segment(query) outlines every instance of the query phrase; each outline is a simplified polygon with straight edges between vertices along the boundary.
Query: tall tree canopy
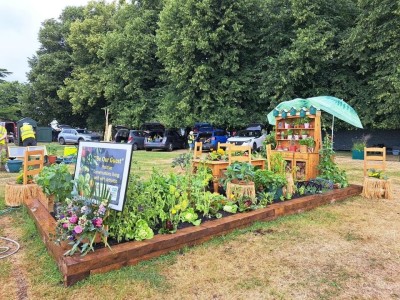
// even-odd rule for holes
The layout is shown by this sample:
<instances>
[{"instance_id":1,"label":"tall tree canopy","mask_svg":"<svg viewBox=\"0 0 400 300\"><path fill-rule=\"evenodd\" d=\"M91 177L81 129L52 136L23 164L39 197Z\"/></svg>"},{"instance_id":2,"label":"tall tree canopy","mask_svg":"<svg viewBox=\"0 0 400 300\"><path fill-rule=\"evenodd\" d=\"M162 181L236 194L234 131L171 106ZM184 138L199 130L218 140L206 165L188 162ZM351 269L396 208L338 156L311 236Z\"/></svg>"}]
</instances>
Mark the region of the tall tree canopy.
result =
<instances>
[{"instance_id":1,"label":"tall tree canopy","mask_svg":"<svg viewBox=\"0 0 400 300\"><path fill-rule=\"evenodd\" d=\"M400 97L400 61L399 57L400 49L400 2L387 0L360 0L360 12L357 17L356 24L345 44L345 56L348 60L348 64L355 69L359 77L359 83L361 87L358 94L354 96L359 98L356 104L358 110L366 126L378 128L400 128L400 119L398 118L400 111L399 101Z\"/></svg>"},{"instance_id":2,"label":"tall tree canopy","mask_svg":"<svg viewBox=\"0 0 400 300\"><path fill-rule=\"evenodd\" d=\"M260 46L261 34L260 30L267 19L262 6L264 1L254 0L229 0L223 1L201 0L168 0L160 16L160 27L157 34L158 55L165 68L165 79L166 83L163 100L160 108L165 121L174 125L189 124L199 120L206 120L219 125L242 125L260 117L260 105L259 98L255 92L257 73L255 67L261 53L257 50Z\"/></svg>"},{"instance_id":3,"label":"tall tree canopy","mask_svg":"<svg viewBox=\"0 0 400 300\"><path fill-rule=\"evenodd\" d=\"M190 126L196 121L208 121L219 126L241 126L253 121L265 121L266 115L278 102L298 97L330 95L342 98L354 107L361 117L363 124L371 128L396 128L400 127L399 112L400 67L398 56L400 45L400 10L398 1L381 0L236 0L153 0L121 1L108 4L104 0L90 3L86 7L65 9L59 20L46 20L39 34L41 46L36 55L30 60L31 70L28 75L30 84L22 111L31 111L31 116L44 123L55 117L73 124L102 129L104 122L104 107L110 108L112 123L137 127L145 121L159 120L170 126ZM6 70L0 68L0 81L6 74Z\"/></svg>"},{"instance_id":4,"label":"tall tree canopy","mask_svg":"<svg viewBox=\"0 0 400 300\"><path fill-rule=\"evenodd\" d=\"M25 85L15 81L13 82L0 82L0 120L17 120L21 118L21 100L25 91Z\"/></svg>"},{"instance_id":5,"label":"tall tree canopy","mask_svg":"<svg viewBox=\"0 0 400 300\"><path fill-rule=\"evenodd\" d=\"M66 78L64 82L65 85L58 91L58 95L61 99L71 101L73 112L87 117L87 123L89 127L98 129L102 128L104 117L104 109L108 104L105 97L105 89L106 83L104 73L105 73L106 65L100 54L107 33L113 30L114 26L114 21L113 17L117 8L114 3L108 4L103 1L98 2L90 2L84 9L84 15L82 20L77 20L71 24L67 41L72 50L72 59L73 69L70 77Z\"/></svg>"},{"instance_id":6,"label":"tall tree canopy","mask_svg":"<svg viewBox=\"0 0 400 300\"><path fill-rule=\"evenodd\" d=\"M116 124L124 124L129 126L138 127L145 122L156 118L159 104L158 90L161 84L160 79L162 68L156 57L156 48L155 38L158 18L161 7L161 1L137 1L133 4L122 5L115 16L115 30L106 34L103 46L99 53L105 63L104 82L104 93L110 108L111 116Z\"/></svg>"},{"instance_id":7,"label":"tall tree canopy","mask_svg":"<svg viewBox=\"0 0 400 300\"><path fill-rule=\"evenodd\" d=\"M40 47L35 56L29 59L30 70L27 76L30 83L29 92L23 102L23 111L31 117L43 124L49 124L54 117L61 123L67 122L72 125L82 126L86 123L80 118L71 118L72 112L72 105L68 100L66 101L59 98L57 92L64 84L64 80L69 77L73 69L71 57L72 51L66 40L72 22L83 18L83 7L67 7L62 13L59 20L50 19L43 22L39 34Z\"/></svg>"}]
</instances>

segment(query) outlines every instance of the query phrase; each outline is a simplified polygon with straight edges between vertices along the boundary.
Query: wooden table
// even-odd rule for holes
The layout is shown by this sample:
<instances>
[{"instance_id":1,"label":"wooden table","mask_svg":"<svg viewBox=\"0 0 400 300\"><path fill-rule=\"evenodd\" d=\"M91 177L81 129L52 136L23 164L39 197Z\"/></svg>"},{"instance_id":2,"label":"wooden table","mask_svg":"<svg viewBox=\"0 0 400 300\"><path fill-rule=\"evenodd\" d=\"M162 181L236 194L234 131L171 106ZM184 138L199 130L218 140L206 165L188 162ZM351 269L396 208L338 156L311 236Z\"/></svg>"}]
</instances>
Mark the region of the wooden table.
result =
<instances>
[{"instance_id":1,"label":"wooden table","mask_svg":"<svg viewBox=\"0 0 400 300\"><path fill-rule=\"evenodd\" d=\"M222 171L228 169L226 168L230 165L228 161L214 161L197 159L193 159L192 161L192 165L194 170L201 164L205 165L206 166L211 169L213 177L213 182L214 192L218 194L218 190L219 180L222 176ZM266 159L259 158L261 159L255 159L251 161L251 164L256 167L260 167L261 169L265 169L265 165Z\"/></svg>"}]
</instances>

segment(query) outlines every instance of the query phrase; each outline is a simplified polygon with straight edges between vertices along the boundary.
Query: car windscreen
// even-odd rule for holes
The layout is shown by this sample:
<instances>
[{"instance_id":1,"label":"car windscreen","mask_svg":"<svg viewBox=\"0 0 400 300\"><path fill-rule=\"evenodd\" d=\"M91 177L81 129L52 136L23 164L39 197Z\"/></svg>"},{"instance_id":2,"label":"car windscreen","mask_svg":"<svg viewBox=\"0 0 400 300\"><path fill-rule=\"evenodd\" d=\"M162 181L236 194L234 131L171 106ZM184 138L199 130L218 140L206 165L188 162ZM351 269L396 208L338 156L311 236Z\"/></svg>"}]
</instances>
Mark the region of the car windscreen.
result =
<instances>
[{"instance_id":1,"label":"car windscreen","mask_svg":"<svg viewBox=\"0 0 400 300\"><path fill-rule=\"evenodd\" d=\"M85 129L76 129L77 132L81 134L90 134L91 132Z\"/></svg>"},{"instance_id":2,"label":"car windscreen","mask_svg":"<svg viewBox=\"0 0 400 300\"><path fill-rule=\"evenodd\" d=\"M261 131L255 130L243 130L239 131L236 135L236 137L257 137L261 136Z\"/></svg>"}]
</instances>

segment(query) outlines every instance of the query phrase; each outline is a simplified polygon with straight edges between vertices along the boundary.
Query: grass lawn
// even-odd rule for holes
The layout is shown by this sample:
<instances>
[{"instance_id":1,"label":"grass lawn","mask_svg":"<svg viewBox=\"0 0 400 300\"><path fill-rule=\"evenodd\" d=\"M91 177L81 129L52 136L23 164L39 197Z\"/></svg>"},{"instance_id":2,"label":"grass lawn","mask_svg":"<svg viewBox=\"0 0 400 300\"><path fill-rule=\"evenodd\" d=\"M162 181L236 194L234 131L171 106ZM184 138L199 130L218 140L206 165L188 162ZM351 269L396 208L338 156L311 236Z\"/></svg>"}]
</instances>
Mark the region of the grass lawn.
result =
<instances>
[{"instance_id":1,"label":"grass lawn","mask_svg":"<svg viewBox=\"0 0 400 300\"><path fill-rule=\"evenodd\" d=\"M252 226L215 239L198 246L177 251L149 261L104 274L95 275L69 288L63 288L61 275L38 236L34 225L23 209L0 216L0 235L15 239L21 244L21 249L16 255L0 260L0 299L215 299L400 299L400 193L400 163L389 156L387 175L394 179L395 200L368 200L358 196L339 203L318 208L312 211L264 223L257 223ZM133 155L132 173L148 177L153 167L166 172L173 170L170 166L173 158L185 151L163 152L136 151ZM352 160L349 153L337 153L336 159L340 166L346 170L351 183L361 184L363 175L363 161ZM9 180L10 174L0 173L0 209L4 203L4 183Z\"/></svg>"}]
</instances>

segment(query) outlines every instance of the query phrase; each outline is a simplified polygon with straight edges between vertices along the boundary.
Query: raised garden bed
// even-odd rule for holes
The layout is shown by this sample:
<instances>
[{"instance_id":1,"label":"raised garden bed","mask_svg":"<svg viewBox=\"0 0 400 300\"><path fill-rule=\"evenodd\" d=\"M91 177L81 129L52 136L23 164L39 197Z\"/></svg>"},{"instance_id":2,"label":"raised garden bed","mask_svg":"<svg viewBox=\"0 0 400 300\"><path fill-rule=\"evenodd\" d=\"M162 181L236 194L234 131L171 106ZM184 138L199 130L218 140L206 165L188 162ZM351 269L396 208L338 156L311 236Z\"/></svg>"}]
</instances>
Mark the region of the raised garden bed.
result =
<instances>
[{"instance_id":1,"label":"raised garden bed","mask_svg":"<svg viewBox=\"0 0 400 300\"><path fill-rule=\"evenodd\" d=\"M247 226L256 221L267 221L275 219L281 216L293 214L313 209L319 206L338 201L361 194L362 186L352 185L346 188L333 190L323 194L311 195L270 205L266 208L243 213L239 213L215 220L205 222L198 226L187 227L179 230L176 234L157 235L151 240L127 242L112 246L112 250L105 248L99 249L82 257L78 254L71 257L62 255L67 250L50 241L50 233L54 232L57 223L38 199L28 199L25 203L31 216L35 222L42 239L50 253L56 261L63 275L64 285L69 286L93 274L102 273L153 258L184 247L198 244L241 227Z\"/></svg>"}]
</instances>

